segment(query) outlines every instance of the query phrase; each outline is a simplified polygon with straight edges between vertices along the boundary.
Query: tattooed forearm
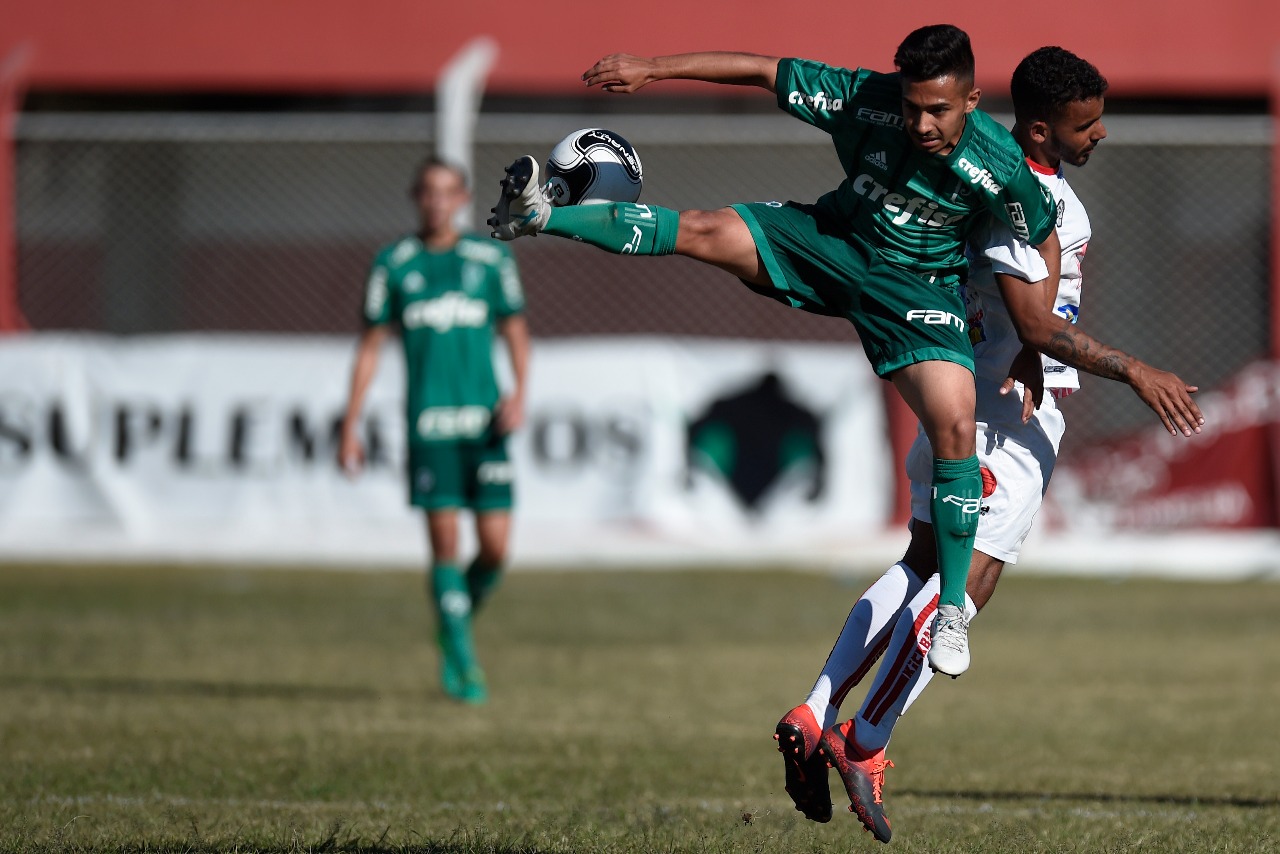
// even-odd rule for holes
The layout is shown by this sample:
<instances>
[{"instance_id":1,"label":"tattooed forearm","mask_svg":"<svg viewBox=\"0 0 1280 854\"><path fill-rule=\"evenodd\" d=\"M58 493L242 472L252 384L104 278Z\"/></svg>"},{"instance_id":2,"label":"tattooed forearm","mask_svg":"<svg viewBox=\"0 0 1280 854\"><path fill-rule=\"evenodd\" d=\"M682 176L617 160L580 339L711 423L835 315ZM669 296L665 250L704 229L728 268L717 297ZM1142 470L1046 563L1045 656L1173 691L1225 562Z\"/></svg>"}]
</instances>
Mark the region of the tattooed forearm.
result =
<instances>
[{"instance_id":1,"label":"tattooed forearm","mask_svg":"<svg viewBox=\"0 0 1280 854\"><path fill-rule=\"evenodd\" d=\"M1042 351L1058 361L1099 377L1127 382L1134 359L1127 354L1103 344L1071 326L1052 334Z\"/></svg>"},{"instance_id":2,"label":"tattooed forearm","mask_svg":"<svg viewBox=\"0 0 1280 854\"><path fill-rule=\"evenodd\" d=\"M1127 381L1129 377L1129 368L1134 358L1119 351L1112 351L1108 354L1099 356L1096 363L1098 370L1089 370L1097 375L1122 381Z\"/></svg>"}]
</instances>

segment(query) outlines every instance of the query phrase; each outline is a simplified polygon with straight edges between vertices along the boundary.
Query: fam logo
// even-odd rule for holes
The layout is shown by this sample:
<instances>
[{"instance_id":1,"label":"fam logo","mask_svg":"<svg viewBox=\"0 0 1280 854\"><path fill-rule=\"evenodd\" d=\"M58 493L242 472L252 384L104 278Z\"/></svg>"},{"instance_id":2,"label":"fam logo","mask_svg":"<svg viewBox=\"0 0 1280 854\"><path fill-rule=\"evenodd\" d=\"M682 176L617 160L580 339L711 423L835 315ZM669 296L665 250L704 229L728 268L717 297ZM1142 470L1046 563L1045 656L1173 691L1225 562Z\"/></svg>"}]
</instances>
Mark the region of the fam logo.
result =
<instances>
[{"instance_id":1,"label":"fam logo","mask_svg":"<svg viewBox=\"0 0 1280 854\"><path fill-rule=\"evenodd\" d=\"M904 121L901 115L889 112L863 107L854 114L857 120L872 124L900 129L904 127Z\"/></svg>"},{"instance_id":2,"label":"fam logo","mask_svg":"<svg viewBox=\"0 0 1280 854\"><path fill-rule=\"evenodd\" d=\"M702 471L722 479L750 514L759 514L771 488L787 476L801 476L807 481L805 501L816 502L825 492L826 464L820 417L790 396L777 373L769 372L748 388L713 400L706 411L687 426L687 456L691 486L693 472Z\"/></svg>"},{"instance_id":3,"label":"fam logo","mask_svg":"<svg viewBox=\"0 0 1280 854\"><path fill-rule=\"evenodd\" d=\"M966 322L953 313L938 309L910 309L905 316L906 321L919 321L927 325L946 325L953 326L962 331L966 328Z\"/></svg>"}]
</instances>

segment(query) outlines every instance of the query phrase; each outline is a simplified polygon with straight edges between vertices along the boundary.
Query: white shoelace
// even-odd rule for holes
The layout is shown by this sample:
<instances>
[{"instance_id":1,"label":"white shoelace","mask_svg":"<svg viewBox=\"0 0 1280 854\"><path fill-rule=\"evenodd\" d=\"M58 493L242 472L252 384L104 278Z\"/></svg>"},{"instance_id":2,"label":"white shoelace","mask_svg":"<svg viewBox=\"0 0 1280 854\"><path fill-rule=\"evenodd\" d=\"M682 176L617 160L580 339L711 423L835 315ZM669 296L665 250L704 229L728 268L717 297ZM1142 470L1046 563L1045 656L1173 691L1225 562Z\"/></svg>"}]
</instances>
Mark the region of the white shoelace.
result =
<instances>
[{"instance_id":1,"label":"white shoelace","mask_svg":"<svg viewBox=\"0 0 1280 854\"><path fill-rule=\"evenodd\" d=\"M967 635L968 623L964 620L963 613L960 609L949 607L947 612L954 611L954 613L943 614L943 609L939 607L939 615L932 642L961 653L967 649Z\"/></svg>"}]
</instances>

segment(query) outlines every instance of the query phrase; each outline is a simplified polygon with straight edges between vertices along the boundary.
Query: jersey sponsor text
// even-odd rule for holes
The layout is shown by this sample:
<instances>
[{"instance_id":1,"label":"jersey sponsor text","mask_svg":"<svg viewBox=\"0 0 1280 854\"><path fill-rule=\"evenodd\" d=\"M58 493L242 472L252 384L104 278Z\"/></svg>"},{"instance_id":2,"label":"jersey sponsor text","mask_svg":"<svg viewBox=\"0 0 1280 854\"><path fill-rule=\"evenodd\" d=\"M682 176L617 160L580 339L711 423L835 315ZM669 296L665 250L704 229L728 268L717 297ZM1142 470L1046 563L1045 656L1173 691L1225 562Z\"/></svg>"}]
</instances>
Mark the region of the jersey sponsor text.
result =
<instances>
[{"instance_id":1,"label":"jersey sponsor text","mask_svg":"<svg viewBox=\"0 0 1280 854\"><path fill-rule=\"evenodd\" d=\"M1029 231L1023 206L1018 202L1009 202L1005 206L1009 219L1010 225L1015 234L1024 241L1029 239Z\"/></svg>"},{"instance_id":2,"label":"jersey sponsor text","mask_svg":"<svg viewBox=\"0 0 1280 854\"><path fill-rule=\"evenodd\" d=\"M854 117L858 120L873 124L896 128L904 128L904 121L902 116L890 112L864 107L857 110Z\"/></svg>"},{"instance_id":3,"label":"jersey sponsor text","mask_svg":"<svg viewBox=\"0 0 1280 854\"><path fill-rule=\"evenodd\" d=\"M366 286L365 312L367 317L375 318L380 317L388 295L387 288L388 271L383 266L377 266L371 274Z\"/></svg>"},{"instance_id":4,"label":"jersey sponsor text","mask_svg":"<svg viewBox=\"0 0 1280 854\"><path fill-rule=\"evenodd\" d=\"M843 111L843 99L829 97L822 90L811 96L796 90L789 92L788 103L797 105L801 104L815 110L831 112Z\"/></svg>"},{"instance_id":5,"label":"jersey sponsor text","mask_svg":"<svg viewBox=\"0 0 1280 854\"><path fill-rule=\"evenodd\" d=\"M988 170L970 162L967 158L961 157L957 163L958 168L969 177L971 184L979 185L993 195L997 195L1003 191L1003 186L994 180L994 176Z\"/></svg>"},{"instance_id":6,"label":"jersey sponsor text","mask_svg":"<svg viewBox=\"0 0 1280 854\"><path fill-rule=\"evenodd\" d=\"M937 203L921 197L909 198L897 193L890 192L888 188L876 181L871 175L864 173L859 175L853 180L851 185L855 192L873 202L878 201L886 211L893 215L892 222L896 225L903 225L914 218L920 224L933 227L944 227L960 221L964 218L964 214L949 214L939 207Z\"/></svg>"},{"instance_id":7,"label":"jersey sponsor text","mask_svg":"<svg viewBox=\"0 0 1280 854\"><path fill-rule=\"evenodd\" d=\"M907 312L906 317L908 321L918 320L928 325L952 325L962 331L966 328L966 322L953 313L938 309L914 309Z\"/></svg>"},{"instance_id":8,"label":"jersey sponsor text","mask_svg":"<svg viewBox=\"0 0 1280 854\"><path fill-rule=\"evenodd\" d=\"M417 418L416 431L419 438L429 440L444 440L479 437L488 426L491 419L491 411L485 406L461 406L459 407L433 407L423 410Z\"/></svg>"},{"instance_id":9,"label":"jersey sponsor text","mask_svg":"<svg viewBox=\"0 0 1280 854\"><path fill-rule=\"evenodd\" d=\"M455 328L481 328L488 322L489 306L484 300L471 299L459 293L449 292L435 299L416 301L406 305L402 313L402 325L407 330L429 327L438 332L447 332Z\"/></svg>"},{"instance_id":10,"label":"jersey sponsor text","mask_svg":"<svg viewBox=\"0 0 1280 854\"><path fill-rule=\"evenodd\" d=\"M514 465L509 461L487 461L477 467L476 476L478 482L482 484L511 484L514 480Z\"/></svg>"}]
</instances>

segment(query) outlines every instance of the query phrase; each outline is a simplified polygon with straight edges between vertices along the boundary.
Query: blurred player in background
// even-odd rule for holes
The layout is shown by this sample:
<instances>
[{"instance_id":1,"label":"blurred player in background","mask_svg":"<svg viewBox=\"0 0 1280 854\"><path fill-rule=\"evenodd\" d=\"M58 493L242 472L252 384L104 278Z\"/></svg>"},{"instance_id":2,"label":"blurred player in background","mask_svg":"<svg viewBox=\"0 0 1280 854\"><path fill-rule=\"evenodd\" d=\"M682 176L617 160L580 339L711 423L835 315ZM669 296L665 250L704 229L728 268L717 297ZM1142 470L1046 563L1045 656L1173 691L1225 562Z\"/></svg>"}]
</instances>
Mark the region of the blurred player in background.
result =
<instances>
[{"instance_id":1,"label":"blurred player in background","mask_svg":"<svg viewBox=\"0 0 1280 854\"><path fill-rule=\"evenodd\" d=\"M740 204L712 211L681 211L629 202L552 208L533 157L523 156L510 167L490 225L501 239L544 233L579 240L617 254L686 255L732 273L753 290L814 313L843 317L854 324L876 375L891 381L921 422L936 452L931 479L942 589L929 665L956 676L969 667L964 595L982 485L975 451L973 363L958 286L965 272L964 238L978 218L990 214L1009 224L1029 243L1041 245L1055 270L1059 256L1051 206L1008 131L976 107L981 93L974 86L974 59L967 34L948 24L914 30L896 49L894 74L838 68L811 61L735 53L698 53L652 58L612 54L583 74L585 83L618 93L631 93L654 81L677 78L757 86L775 93L779 107L830 134L847 177L814 204Z\"/></svg>"},{"instance_id":2,"label":"blurred player in background","mask_svg":"<svg viewBox=\"0 0 1280 854\"><path fill-rule=\"evenodd\" d=\"M363 317L366 328L359 341L341 439L341 463L349 473L359 472L365 458L357 427L364 397L377 369L381 348L394 325L402 338L406 360L409 500L425 510L432 559L428 587L438 618L442 689L463 702L482 703L487 697L486 683L473 646L470 618L497 586L507 556L512 504L512 469L506 446L506 435L522 425L530 344L519 272L509 247L485 237L459 232L454 217L471 199L462 169L434 158L421 165L411 191L420 213L420 231L383 247L375 257L364 295ZM479 551L464 573L459 554L459 510L473 511ZM495 331L505 340L515 384L509 395L501 396L492 358Z\"/></svg>"},{"instance_id":3,"label":"blurred player in background","mask_svg":"<svg viewBox=\"0 0 1280 854\"><path fill-rule=\"evenodd\" d=\"M1051 287L1040 255L1028 251L1003 223L988 220L971 236L972 267L964 293L977 373L977 446L984 484L982 507L967 588L967 618L971 618L989 601L1005 563L1015 563L1049 482L1065 426L1055 401L1079 389L1077 369L1129 384L1173 435L1198 433L1204 419L1189 395L1197 389L1173 375L1100 343L1073 326L1080 308L1081 266L1091 235L1087 213L1063 176L1063 163L1082 167L1106 133L1102 118L1107 83L1095 67L1060 47L1044 47L1030 54L1016 67L1011 84L1015 113L1014 133L1037 177L1051 193L1058 210L1057 227L1062 248L1061 278ZM776 734L784 759L787 790L804 815L819 822L831 819L827 764L838 770L859 820L884 843L892 834L881 798L887 746L895 723L933 677L923 660L931 641L930 616L937 606L939 589L928 498L931 447L922 432L906 457L912 500L911 541L905 556L867 590L855 605L808 699L783 717ZM798 732L833 726L844 698L883 652L884 658L859 712L812 752ZM1039 389L1018 389L1010 376L1015 359L1030 359L1044 381Z\"/></svg>"}]
</instances>

